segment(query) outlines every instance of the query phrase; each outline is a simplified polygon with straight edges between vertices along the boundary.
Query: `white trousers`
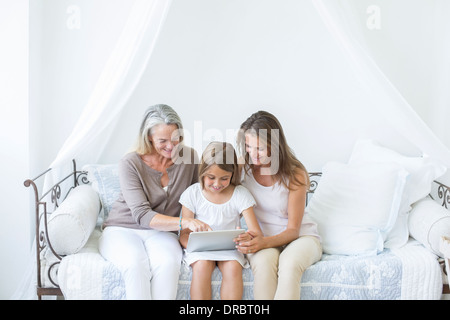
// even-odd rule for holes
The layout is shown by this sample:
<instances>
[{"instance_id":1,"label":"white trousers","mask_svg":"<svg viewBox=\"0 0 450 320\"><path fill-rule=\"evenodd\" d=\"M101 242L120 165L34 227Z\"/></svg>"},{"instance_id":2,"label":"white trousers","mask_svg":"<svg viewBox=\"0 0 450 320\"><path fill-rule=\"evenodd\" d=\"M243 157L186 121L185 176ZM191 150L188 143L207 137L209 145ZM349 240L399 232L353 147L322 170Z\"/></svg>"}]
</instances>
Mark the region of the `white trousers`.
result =
<instances>
[{"instance_id":1,"label":"white trousers","mask_svg":"<svg viewBox=\"0 0 450 320\"><path fill-rule=\"evenodd\" d=\"M120 271L125 282L126 296L127 300L142 300L147 299L170 300L176 299L176 297L182 257L182 249L179 243L177 235L171 232L152 230L144 230L109 226L104 229L99 242L99 250L102 256L107 260L113 263Z\"/></svg>"}]
</instances>

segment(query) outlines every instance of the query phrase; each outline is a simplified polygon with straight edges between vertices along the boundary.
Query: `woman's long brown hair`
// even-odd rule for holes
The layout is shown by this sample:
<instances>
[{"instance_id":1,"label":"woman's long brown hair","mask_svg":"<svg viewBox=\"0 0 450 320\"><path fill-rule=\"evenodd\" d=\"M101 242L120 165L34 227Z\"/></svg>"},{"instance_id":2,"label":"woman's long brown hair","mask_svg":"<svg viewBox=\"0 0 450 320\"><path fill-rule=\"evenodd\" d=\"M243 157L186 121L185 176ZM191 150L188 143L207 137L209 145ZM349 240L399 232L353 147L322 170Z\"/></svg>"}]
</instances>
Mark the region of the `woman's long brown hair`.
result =
<instances>
[{"instance_id":1,"label":"woman's long brown hair","mask_svg":"<svg viewBox=\"0 0 450 320\"><path fill-rule=\"evenodd\" d=\"M246 175L251 167L249 155L246 151L245 142L245 134L255 134L259 139L264 138L271 156L275 154L273 148L277 148L278 158L278 164L276 172L272 173L275 181L279 181L290 190L294 189L292 185L298 186L305 186L308 190L310 182L308 173L304 165L298 160L293 151L288 145L281 125L277 118L272 114L266 111L258 111L252 115L242 123L237 136L237 147L241 155L244 155L244 168ZM305 177L305 181L300 181L297 177L298 170L304 172ZM259 133L263 132L267 139ZM276 132L279 134L272 134Z\"/></svg>"}]
</instances>

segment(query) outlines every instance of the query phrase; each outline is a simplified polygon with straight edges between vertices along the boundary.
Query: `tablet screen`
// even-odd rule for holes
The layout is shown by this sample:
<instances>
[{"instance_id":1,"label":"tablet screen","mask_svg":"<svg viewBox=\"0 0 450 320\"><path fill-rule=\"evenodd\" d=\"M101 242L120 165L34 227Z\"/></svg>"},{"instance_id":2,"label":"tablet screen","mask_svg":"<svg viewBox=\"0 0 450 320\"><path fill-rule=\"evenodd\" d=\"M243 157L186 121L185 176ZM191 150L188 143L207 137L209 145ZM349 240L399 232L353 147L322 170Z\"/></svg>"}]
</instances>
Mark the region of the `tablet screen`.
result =
<instances>
[{"instance_id":1,"label":"tablet screen","mask_svg":"<svg viewBox=\"0 0 450 320\"><path fill-rule=\"evenodd\" d=\"M204 231L200 232L191 232L188 240L187 251L190 252L204 251L219 250L231 250L235 249L236 245L233 239L237 237L240 234L246 231L243 229L234 229L232 230Z\"/></svg>"}]
</instances>

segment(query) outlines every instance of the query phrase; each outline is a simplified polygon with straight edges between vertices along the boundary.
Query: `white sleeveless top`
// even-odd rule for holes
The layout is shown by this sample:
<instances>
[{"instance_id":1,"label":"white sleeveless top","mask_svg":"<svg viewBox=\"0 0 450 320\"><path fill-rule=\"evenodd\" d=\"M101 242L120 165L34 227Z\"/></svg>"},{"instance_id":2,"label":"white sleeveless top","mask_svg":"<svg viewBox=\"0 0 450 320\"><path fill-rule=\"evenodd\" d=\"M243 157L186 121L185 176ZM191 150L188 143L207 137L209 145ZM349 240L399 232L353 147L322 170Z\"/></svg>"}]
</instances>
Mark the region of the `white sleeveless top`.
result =
<instances>
[{"instance_id":1,"label":"white sleeveless top","mask_svg":"<svg viewBox=\"0 0 450 320\"><path fill-rule=\"evenodd\" d=\"M254 211L261 228L265 236L271 236L279 234L286 229L288 221L288 204L289 190L281 182L277 182L274 186L264 186L258 183L253 176L251 169L247 175L244 171L242 185L246 187L252 194L256 202L256 206L254 207ZM303 217L300 230L300 236L310 235L315 236L320 240L320 237L318 232L316 223L310 218L305 210Z\"/></svg>"}]
</instances>

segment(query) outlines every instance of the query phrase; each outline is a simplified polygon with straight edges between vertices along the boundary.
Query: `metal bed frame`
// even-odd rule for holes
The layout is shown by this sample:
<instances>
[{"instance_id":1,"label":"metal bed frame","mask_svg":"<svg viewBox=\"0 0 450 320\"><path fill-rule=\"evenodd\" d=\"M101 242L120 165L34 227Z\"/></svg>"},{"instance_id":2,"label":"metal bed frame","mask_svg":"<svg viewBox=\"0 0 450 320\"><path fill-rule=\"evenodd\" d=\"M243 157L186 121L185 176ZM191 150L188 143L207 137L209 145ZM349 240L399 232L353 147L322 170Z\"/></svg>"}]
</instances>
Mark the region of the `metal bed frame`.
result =
<instances>
[{"instance_id":1,"label":"metal bed frame","mask_svg":"<svg viewBox=\"0 0 450 320\"><path fill-rule=\"evenodd\" d=\"M76 165L76 161L72 159L72 172L56 183L40 195L37 184L37 181L41 179L53 169L50 168L43 172L33 179L28 179L24 181L25 188L32 186L34 191L35 221L35 230L37 278L36 291L39 301L44 295L57 296L63 296L56 279L59 263L63 257L57 254L54 250L50 241L47 226L48 215L52 213L74 188L81 184L89 184L86 171L78 171ZM47 277L54 287L43 286L43 276L41 268L41 256L46 248L58 259L48 268ZM448 209L450 205L450 187L434 180L437 188L436 192L438 199L442 201L441 205ZM321 172L310 172L310 186L306 202L307 205L309 199L316 189L322 174ZM49 211L48 201L44 199L50 195L50 200L53 205L53 211ZM444 284L443 291L444 294L450 294L449 284ZM62 193L63 183L67 183L72 179L70 186L66 186L67 190ZM444 265L444 259L440 259L441 265ZM60 196L65 193L64 197Z\"/></svg>"},{"instance_id":2,"label":"metal bed frame","mask_svg":"<svg viewBox=\"0 0 450 320\"><path fill-rule=\"evenodd\" d=\"M34 191L35 223L35 234L37 278L36 291L39 301L43 295L62 296L62 293L56 280L57 270L62 257L56 253L52 246L47 227L49 213L50 214L48 202L44 199L50 195L50 200L53 205L53 212L58 207L60 202L64 201L71 190L80 185L80 181L84 184L88 184L87 172L83 171L77 171L75 160L72 160L73 168L71 173L50 187L50 189L40 194L38 189L37 182L42 180L43 177L53 169L51 167L33 179L28 179L24 181L25 188L32 186ZM43 275L41 269L41 256L47 247L58 260L49 266L47 275L49 280L55 287L43 287ZM61 199L62 191L62 187L63 183L68 182L72 179L70 187L65 191L65 195Z\"/></svg>"}]
</instances>

